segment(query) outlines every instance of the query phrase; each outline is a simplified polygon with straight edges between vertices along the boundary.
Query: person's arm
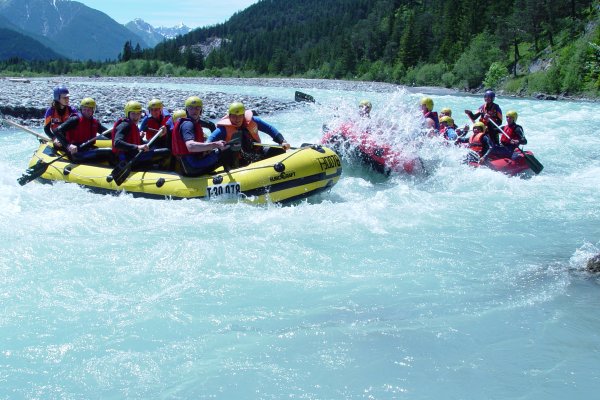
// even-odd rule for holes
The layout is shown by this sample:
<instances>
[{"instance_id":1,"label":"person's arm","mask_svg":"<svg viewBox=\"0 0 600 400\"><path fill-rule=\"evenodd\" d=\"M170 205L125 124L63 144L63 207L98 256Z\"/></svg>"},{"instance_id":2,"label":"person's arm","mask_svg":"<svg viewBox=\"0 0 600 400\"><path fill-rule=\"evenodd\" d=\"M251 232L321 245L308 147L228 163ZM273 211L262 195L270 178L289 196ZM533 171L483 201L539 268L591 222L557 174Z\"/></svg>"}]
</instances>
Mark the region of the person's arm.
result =
<instances>
[{"instance_id":1,"label":"person's arm","mask_svg":"<svg viewBox=\"0 0 600 400\"><path fill-rule=\"evenodd\" d=\"M67 148L69 144L66 138L66 132L70 130L75 129L79 123L79 117L76 115L72 115L63 123L54 130L53 134L55 139L59 141L61 145L65 148Z\"/></svg>"},{"instance_id":2,"label":"person's arm","mask_svg":"<svg viewBox=\"0 0 600 400\"><path fill-rule=\"evenodd\" d=\"M208 138L209 143L210 142L220 140L225 140L226 138L226 134L225 130L220 127L217 127L216 129L212 131Z\"/></svg>"},{"instance_id":3,"label":"person's arm","mask_svg":"<svg viewBox=\"0 0 600 400\"><path fill-rule=\"evenodd\" d=\"M263 120L258 117L253 117L253 119L257 124L259 131L263 132L269 135L274 141L282 146L286 150L290 148L290 146L287 142L283 136L274 126L269 124Z\"/></svg>"},{"instance_id":4,"label":"person's arm","mask_svg":"<svg viewBox=\"0 0 600 400\"><path fill-rule=\"evenodd\" d=\"M111 129L107 127L100 123L98 123L97 135L98 134L102 134L108 130ZM105 138L110 138L110 133L108 133L109 136ZM101 137L100 139L102 139Z\"/></svg>"},{"instance_id":5,"label":"person's arm","mask_svg":"<svg viewBox=\"0 0 600 400\"><path fill-rule=\"evenodd\" d=\"M215 140L210 140L206 142L199 142L195 140L195 132L193 123L189 121L186 121L180 125L180 133L185 143L186 147L189 151L193 153L197 153L209 151L216 149L222 150L225 145L225 141L217 139Z\"/></svg>"},{"instance_id":6,"label":"person's arm","mask_svg":"<svg viewBox=\"0 0 600 400\"><path fill-rule=\"evenodd\" d=\"M527 140L524 134L524 132L521 126L517 124L514 131L519 138L518 141L519 141L518 145L523 145L527 144Z\"/></svg>"},{"instance_id":7,"label":"person's arm","mask_svg":"<svg viewBox=\"0 0 600 400\"><path fill-rule=\"evenodd\" d=\"M200 119L201 126L210 130L211 132L211 133L215 131L217 129L215 124L211 121L210 120Z\"/></svg>"},{"instance_id":8,"label":"person's arm","mask_svg":"<svg viewBox=\"0 0 600 400\"><path fill-rule=\"evenodd\" d=\"M486 161L491 152L494 150L495 146L492 140L489 136L490 135L485 135L482 137L482 141L487 147L487 149L483 156L480 159L480 163Z\"/></svg>"},{"instance_id":9,"label":"person's arm","mask_svg":"<svg viewBox=\"0 0 600 400\"><path fill-rule=\"evenodd\" d=\"M126 140L127 135L130 131L131 127L129 122L123 122L118 125L116 129L114 143L114 147L119 150L127 152L135 152L142 149L142 145L139 146L134 144L128 143Z\"/></svg>"}]
</instances>

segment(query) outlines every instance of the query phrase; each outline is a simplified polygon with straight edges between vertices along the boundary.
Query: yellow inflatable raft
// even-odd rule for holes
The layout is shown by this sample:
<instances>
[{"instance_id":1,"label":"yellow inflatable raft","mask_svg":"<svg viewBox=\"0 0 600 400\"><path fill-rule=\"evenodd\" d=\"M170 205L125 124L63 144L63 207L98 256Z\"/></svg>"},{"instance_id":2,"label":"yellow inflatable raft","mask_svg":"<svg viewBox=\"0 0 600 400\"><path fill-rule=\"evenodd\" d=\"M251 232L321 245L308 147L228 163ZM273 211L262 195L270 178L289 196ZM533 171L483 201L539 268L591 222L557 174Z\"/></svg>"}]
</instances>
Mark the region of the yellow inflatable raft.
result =
<instances>
[{"instance_id":1,"label":"yellow inflatable raft","mask_svg":"<svg viewBox=\"0 0 600 400\"><path fill-rule=\"evenodd\" d=\"M40 180L73 182L103 193L126 191L137 196L160 198L196 198L256 203L277 202L287 202L303 198L331 188L339 180L342 169L340 160L337 154L329 148L318 145L303 145L302 147L289 150L285 153L256 162L248 166L227 171L222 168L216 170L214 174L197 177L186 177L171 171L156 170L140 171L132 171L119 187L114 181L108 182L107 177L114 167L107 165L75 164L64 158L53 162L41 176ZM56 152L50 143L42 143L29 162L30 168L39 162L50 163L63 154Z\"/></svg>"}]
</instances>

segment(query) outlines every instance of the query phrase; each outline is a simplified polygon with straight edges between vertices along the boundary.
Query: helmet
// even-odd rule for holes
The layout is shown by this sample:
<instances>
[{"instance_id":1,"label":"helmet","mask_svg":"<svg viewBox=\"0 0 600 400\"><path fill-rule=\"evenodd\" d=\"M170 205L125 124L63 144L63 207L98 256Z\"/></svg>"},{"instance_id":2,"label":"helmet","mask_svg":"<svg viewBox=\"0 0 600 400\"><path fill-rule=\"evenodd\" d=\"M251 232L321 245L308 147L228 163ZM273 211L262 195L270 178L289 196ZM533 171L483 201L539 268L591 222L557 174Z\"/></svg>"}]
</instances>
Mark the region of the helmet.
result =
<instances>
[{"instance_id":1,"label":"helmet","mask_svg":"<svg viewBox=\"0 0 600 400\"><path fill-rule=\"evenodd\" d=\"M495 99L495 92L491 90L487 89L484 94L484 98L489 97L493 100Z\"/></svg>"},{"instance_id":2,"label":"helmet","mask_svg":"<svg viewBox=\"0 0 600 400\"><path fill-rule=\"evenodd\" d=\"M142 110L142 106L140 102L136 101L130 101L125 104L124 112L125 110L125 115L128 119L130 111L131 112L141 112Z\"/></svg>"},{"instance_id":3,"label":"helmet","mask_svg":"<svg viewBox=\"0 0 600 400\"><path fill-rule=\"evenodd\" d=\"M473 129L478 128L483 132L486 130L486 125L482 122L477 122L473 125Z\"/></svg>"},{"instance_id":4,"label":"helmet","mask_svg":"<svg viewBox=\"0 0 600 400\"><path fill-rule=\"evenodd\" d=\"M94 99L89 97L88 97L81 100L80 105L81 108L86 107L91 108L95 110L96 108L96 103Z\"/></svg>"},{"instance_id":5,"label":"helmet","mask_svg":"<svg viewBox=\"0 0 600 400\"><path fill-rule=\"evenodd\" d=\"M60 86L55 87L53 91L53 97L55 101L59 101L62 94L64 94L68 95L69 93L69 91L66 86L62 85L58 85Z\"/></svg>"},{"instance_id":6,"label":"helmet","mask_svg":"<svg viewBox=\"0 0 600 400\"><path fill-rule=\"evenodd\" d=\"M447 108L442 108L440 112L442 114L446 114L444 115L450 116L452 115L452 111L451 109L446 107Z\"/></svg>"},{"instance_id":7,"label":"helmet","mask_svg":"<svg viewBox=\"0 0 600 400\"><path fill-rule=\"evenodd\" d=\"M235 103L231 103L228 110L228 114L233 115L244 115L245 111L245 109L244 105L240 102L233 102Z\"/></svg>"},{"instance_id":8,"label":"helmet","mask_svg":"<svg viewBox=\"0 0 600 400\"><path fill-rule=\"evenodd\" d=\"M197 96L190 96L192 97L188 97L185 102L185 107L203 107L203 103L201 99Z\"/></svg>"},{"instance_id":9,"label":"helmet","mask_svg":"<svg viewBox=\"0 0 600 400\"><path fill-rule=\"evenodd\" d=\"M428 111L432 111L433 109L433 104L434 106L433 100L429 97L423 97L420 102L421 105L425 105L426 106Z\"/></svg>"},{"instance_id":10,"label":"helmet","mask_svg":"<svg viewBox=\"0 0 600 400\"><path fill-rule=\"evenodd\" d=\"M446 116L441 117L439 121L441 123L445 122L449 125L454 125L454 121L452 117L446 115Z\"/></svg>"},{"instance_id":11,"label":"helmet","mask_svg":"<svg viewBox=\"0 0 600 400\"><path fill-rule=\"evenodd\" d=\"M150 110L156 108L161 108L161 110L164 106L161 100L154 98L148 102L148 109Z\"/></svg>"},{"instance_id":12,"label":"helmet","mask_svg":"<svg viewBox=\"0 0 600 400\"><path fill-rule=\"evenodd\" d=\"M187 115L186 111L182 109L178 109L180 110L175 110L172 115L172 118L174 122L181 118L185 118Z\"/></svg>"},{"instance_id":13,"label":"helmet","mask_svg":"<svg viewBox=\"0 0 600 400\"><path fill-rule=\"evenodd\" d=\"M367 109L371 110L372 108L372 103L368 100L361 100L359 104L359 107L369 108Z\"/></svg>"},{"instance_id":14,"label":"helmet","mask_svg":"<svg viewBox=\"0 0 600 400\"><path fill-rule=\"evenodd\" d=\"M518 117L518 113L516 112L517 111L511 110L506 113L507 118L508 117L510 117L515 121L516 121Z\"/></svg>"}]
</instances>

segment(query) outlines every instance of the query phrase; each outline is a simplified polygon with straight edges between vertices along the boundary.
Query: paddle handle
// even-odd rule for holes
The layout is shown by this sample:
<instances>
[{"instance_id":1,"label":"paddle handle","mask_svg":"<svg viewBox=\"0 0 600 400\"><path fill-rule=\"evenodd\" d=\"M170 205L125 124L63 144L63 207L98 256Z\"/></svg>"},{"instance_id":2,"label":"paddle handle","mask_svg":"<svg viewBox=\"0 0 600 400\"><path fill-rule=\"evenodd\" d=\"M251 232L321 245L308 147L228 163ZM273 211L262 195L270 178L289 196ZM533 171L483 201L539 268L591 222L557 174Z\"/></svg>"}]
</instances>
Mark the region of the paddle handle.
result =
<instances>
[{"instance_id":1,"label":"paddle handle","mask_svg":"<svg viewBox=\"0 0 600 400\"><path fill-rule=\"evenodd\" d=\"M8 124L18 128L36 137L45 142L49 142L49 138L38 133L24 126L10 120L6 119L4 121L8 123Z\"/></svg>"}]
</instances>

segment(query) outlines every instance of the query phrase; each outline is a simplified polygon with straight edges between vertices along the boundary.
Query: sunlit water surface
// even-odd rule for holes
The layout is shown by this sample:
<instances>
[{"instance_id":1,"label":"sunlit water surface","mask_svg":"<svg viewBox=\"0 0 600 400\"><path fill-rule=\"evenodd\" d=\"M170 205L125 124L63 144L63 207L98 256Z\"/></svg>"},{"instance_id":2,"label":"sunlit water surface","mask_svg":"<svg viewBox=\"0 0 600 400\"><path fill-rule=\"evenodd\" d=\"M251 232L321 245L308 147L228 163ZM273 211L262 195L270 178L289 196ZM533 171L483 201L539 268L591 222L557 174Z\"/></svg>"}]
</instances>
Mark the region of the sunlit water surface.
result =
<instances>
[{"instance_id":1,"label":"sunlit water surface","mask_svg":"<svg viewBox=\"0 0 600 400\"><path fill-rule=\"evenodd\" d=\"M225 204L195 200L174 201L97 195L73 184L16 184L37 144L31 135L4 127L0 132L0 302L0 398L81 399L93 398L255 399L542 399L593 398L600 386L599 319L600 290L598 277L581 270L588 256L599 251L600 117L595 104L580 102L545 102L501 97L497 100L504 110L517 109L531 149L546 168L532 179L511 178L485 169L476 170L460 164L465 152L429 143L416 150L429 163L428 176L383 178L356 165L346 165L341 181L329 192L289 206ZM349 92L297 88L259 88L245 86L238 91L291 100L296 89L311 93L319 102L297 111L266 116L295 145L318 142L322 127L354 112L359 100L366 97L374 103L373 121L397 126L381 134L392 143L407 143L420 121L416 105L421 94ZM481 97L433 96L437 108L451 107L460 126L466 122L462 109L480 106ZM234 87L188 85L194 90L231 92Z\"/></svg>"}]
</instances>

